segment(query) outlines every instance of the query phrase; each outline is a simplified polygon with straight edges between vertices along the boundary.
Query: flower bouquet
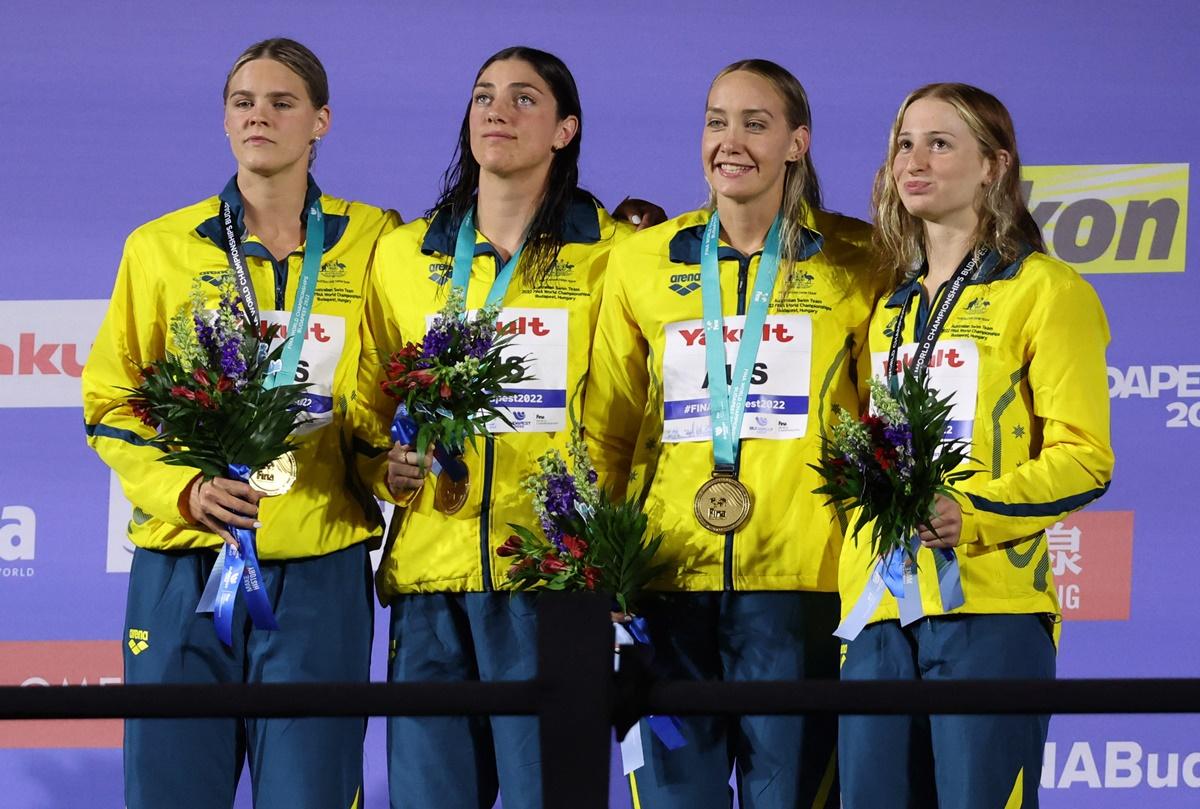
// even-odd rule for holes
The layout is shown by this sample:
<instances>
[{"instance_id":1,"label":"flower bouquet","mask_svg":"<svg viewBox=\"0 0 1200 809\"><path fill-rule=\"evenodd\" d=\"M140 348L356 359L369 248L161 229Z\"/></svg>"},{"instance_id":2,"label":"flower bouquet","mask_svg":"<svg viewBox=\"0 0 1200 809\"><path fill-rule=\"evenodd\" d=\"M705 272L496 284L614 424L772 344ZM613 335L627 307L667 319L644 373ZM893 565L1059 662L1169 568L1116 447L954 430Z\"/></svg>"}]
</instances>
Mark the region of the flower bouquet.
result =
<instances>
[{"instance_id":1,"label":"flower bouquet","mask_svg":"<svg viewBox=\"0 0 1200 809\"><path fill-rule=\"evenodd\" d=\"M847 622L864 625L887 587L901 602L902 624L920 617L920 598L914 587L906 592L904 583L915 584L918 527L930 523L936 495L952 497L959 493L953 485L973 475L974 470L960 468L968 459L969 444L961 438L947 438L951 433L952 396L939 397L928 385L927 376L905 367L898 384L890 386L874 378L870 381L872 412L857 418L841 408L835 408L840 420L832 427L832 438L824 437L821 462L813 466L825 482L813 492L826 495L842 516L856 512L851 535L857 543L860 531L870 521L872 557L878 560L870 588ZM956 557L952 549L942 548L934 555L945 610L963 604ZM845 621L837 634L844 638Z\"/></svg>"},{"instance_id":2,"label":"flower bouquet","mask_svg":"<svg viewBox=\"0 0 1200 809\"><path fill-rule=\"evenodd\" d=\"M551 450L538 459L539 470L522 480L522 488L531 494L542 535L522 526L510 524L514 532L496 551L497 555L514 559L507 572L507 583L513 590L598 591L610 594L619 615L614 615L616 642L619 647L635 646L651 657L653 648L645 619L634 614L646 585L668 566L653 560L664 538L660 533L645 541L648 520L636 499L617 502L597 487L597 474L577 429L567 449L573 461L570 468L557 450ZM685 745L681 723L673 716L653 715L646 718L651 731L669 751ZM641 736L636 727L621 740L623 768L626 775L644 764ZM620 670L620 654L613 664Z\"/></svg>"},{"instance_id":3,"label":"flower bouquet","mask_svg":"<svg viewBox=\"0 0 1200 809\"><path fill-rule=\"evenodd\" d=\"M519 591L539 587L551 590L596 590L611 594L619 612L632 616L644 587L667 566L652 561L664 537L660 533L646 541L647 518L635 499L615 502L597 487L597 476L581 437L576 432L568 448L572 461L571 469L556 449L538 458L539 471L524 478L521 487L532 496L535 514L539 517L541 536L526 527L511 524L514 534L496 551L499 556L514 558L507 574L509 586Z\"/></svg>"},{"instance_id":4,"label":"flower bouquet","mask_svg":"<svg viewBox=\"0 0 1200 809\"><path fill-rule=\"evenodd\" d=\"M146 442L162 451L162 463L197 468L206 480L223 477L244 481L264 494L282 494L296 478L292 433L305 416L297 404L307 385L275 383L295 376L282 369L280 357L288 341L267 352L279 328L273 325L262 331L248 317L229 275L219 281L220 298L215 313L206 312L202 282L197 278L189 299L170 322L170 347L162 358L141 369L142 383L129 390L128 401L136 416L158 432ZM214 610L218 633L226 644L231 643L230 617L239 584L243 585L253 619L260 628L278 628L261 588L253 530L228 526L239 547L224 547L198 611Z\"/></svg>"},{"instance_id":5,"label":"flower bouquet","mask_svg":"<svg viewBox=\"0 0 1200 809\"><path fill-rule=\"evenodd\" d=\"M421 343L410 342L392 355L384 368L383 392L400 401L391 428L392 440L412 446L423 457L431 445L442 469L435 502L445 513L455 513L467 499L467 468L460 458L466 444L487 431L487 424L497 418L511 425L507 413L495 404L507 385L514 385L531 378L528 372L529 358L503 355L513 338L496 331L500 305L486 306L469 319L466 314L464 292L452 287L444 307L431 323Z\"/></svg>"}]
</instances>

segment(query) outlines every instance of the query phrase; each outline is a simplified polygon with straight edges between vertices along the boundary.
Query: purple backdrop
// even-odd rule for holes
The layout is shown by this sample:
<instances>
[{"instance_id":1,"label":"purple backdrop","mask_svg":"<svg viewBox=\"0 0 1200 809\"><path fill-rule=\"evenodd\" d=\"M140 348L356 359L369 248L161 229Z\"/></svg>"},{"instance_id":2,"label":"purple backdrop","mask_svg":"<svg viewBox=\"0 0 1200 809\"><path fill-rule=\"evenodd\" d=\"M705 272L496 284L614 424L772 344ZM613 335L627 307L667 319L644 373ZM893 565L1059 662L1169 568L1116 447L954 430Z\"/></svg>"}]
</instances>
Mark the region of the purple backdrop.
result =
<instances>
[{"instance_id":1,"label":"purple backdrop","mask_svg":"<svg viewBox=\"0 0 1200 809\"><path fill-rule=\"evenodd\" d=\"M331 76L333 124L315 169L323 190L417 215L429 204L451 151L475 69L485 56L507 44L530 43L564 56L578 80L585 108L583 183L611 206L628 193L659 201L672 214L697 206L705 194L697 156L704 93L714 72L736 58L759 55L788 65L806 85L815 111L814 154L830 207L863 217L892 114L906 91L931 80L964 80L995 91L1013 111L1033 192L1060 246L1098 287L1114 332L1109 357L1117 470L1112 490L1094 509L1054 531L1054 562L1069 613L1060 658L1060 676L1194 676L1200 669L1196 623L1195 457L1200 446L1200 364L1197 316L1196 222L1187 216L1188 166L1197 155L1200 13L1192 2L1070 2L978 10L966 3L878 4L607 2L576 8L515 0L491 6L445 2L429 8L362 2L328 4L210 2L164 11L156 4L46 4L5 9L0 140L4 253L0 289L0 532L0 681L12 683L108 682L117 677L128 553L119 540L125 504L110 495L110 475L84 445L77 376L109 294L123 239L139 223L217 192L234 169L221 126L220 91L226 69L244 46L267 35L291 35L313 47ZM1054 719L1043 794L1045 807L1200 806L1200 723L1193 717L1113 716ZM111 728L62 730L0 725L0 773L7 805L27 807L121 806L120 754ZM368 808L387 805L381 722L372 721L367 750ZM377 677L384 657L382 631L376 645Z\"/></svg>"}]
</instances>

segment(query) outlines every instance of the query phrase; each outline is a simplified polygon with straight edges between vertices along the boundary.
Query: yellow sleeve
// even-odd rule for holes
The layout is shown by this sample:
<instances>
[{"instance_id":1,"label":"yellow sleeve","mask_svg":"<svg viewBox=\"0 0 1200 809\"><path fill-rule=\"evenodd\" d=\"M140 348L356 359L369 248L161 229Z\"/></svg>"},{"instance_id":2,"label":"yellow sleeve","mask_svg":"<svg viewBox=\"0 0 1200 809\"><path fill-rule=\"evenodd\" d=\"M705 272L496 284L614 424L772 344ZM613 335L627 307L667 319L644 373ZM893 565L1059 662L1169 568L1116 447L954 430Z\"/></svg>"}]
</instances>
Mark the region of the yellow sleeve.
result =
<instances>
[{"instance_id":1,"label":"yellow sleeve","mask_svg":"<svg viewBox=\"0 0 1200 809\"><path fill-rule=\"evenodd\" d=\"M958 486L968 499L964 509L963 541L992 545L1033 535L1101 496L1109 487L1114 461L1109 432L1109 401L1105 352L1110 336L1102 305L1092 287L1076 275L1050 295L1042 295L1028 322L1028 384L1032 395L1035 424L1030 425L1035 441L1040 428L1042 446L1033 459L990 481L983 473L968 479Z\"/></svg>"},{"instance_id":2,"label":"yellow sleeve","mask_svg":"<svg viewBox=\"0 0 1200 809\"><path fill-rule=\"evenodd\" d=\"M196 469L161 463L162 452L146 443L146 439L154 435L154 429L142 423L127 403L128 391L140 383L140 369L161 357L165 351L165 334L170 313L162 312L158 299L148 289L147 278L138 257L136 234L127 241L108 309L83 371L81 381L85 425L89 444L118 476L126 496L135 507L157 519L181 527L189 524L178 508L181 495L198 473Z\"/></svg>"},{"instance_id":3,"label":"yellow sleeve","mask_svg":"<svg viewBox=\"0 0 1200 809\"><path fill-rule=\"evenodd\" d=\"M585 437L602 486L610 489L617 498L625 496L636 442L642 422L649 382L647 367L649 348L631 309L626 280L625 250L617 246L610 255L603 286L603 293L593 345L584 405L584 423Z\"/></svg>"},{"instance_id":4,"label":"yellow sleeve","mask_svg":"<svg viewBox=\"0 0 1200 809\"><path fill-rule=\"evenodd\" d=\"M361 358L357 377L356 392L350 414L352 424L355 467L360 478L376 498L404 506L415 496L415 490L402 496L399 500L392 495L386 484L387 454L393 443L390 434L390 426L398 402L382 391L381 384L386 378L384 369L391 353L404 346L399 327L391 313L393 308L388 295L389 288L406 286L396 282L400 275L400 259L381 242L377 249L366 290L361 325Z\"/></svg>"}]
</instances>

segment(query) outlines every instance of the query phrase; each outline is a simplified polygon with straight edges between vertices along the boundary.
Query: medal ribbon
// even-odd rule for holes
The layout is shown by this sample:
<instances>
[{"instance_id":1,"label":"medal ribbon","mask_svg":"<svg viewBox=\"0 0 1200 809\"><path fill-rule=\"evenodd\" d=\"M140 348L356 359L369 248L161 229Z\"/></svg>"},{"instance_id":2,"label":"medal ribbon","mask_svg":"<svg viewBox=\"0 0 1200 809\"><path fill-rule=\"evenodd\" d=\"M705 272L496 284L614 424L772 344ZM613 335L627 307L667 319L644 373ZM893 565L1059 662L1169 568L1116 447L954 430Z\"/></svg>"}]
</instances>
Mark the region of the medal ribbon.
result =
<instances>
[{"instance_id":1,"label":"medal ribbon","mask_svg":"<svg viewBox=\"0 0 1200 809\"><path fill-rule=\"evenodd\" d=\"M464 301L468 290L475 251L475 213L473 208L467 212L459 226L453 262L452 285L463 292ZM518 248L497 274L490 288L484 306L498 305L502 303L512 280L524 247L524 240Z\"/></svg>"},{"instance_id":2,"label":"medal ribbon","mask_svg":"<svg viewBox=\"0 0 1200 809\"><path fill-rule=\"evenodd\" d=\"M718 212L714 210L704 232L701 253L701 285L712 438L715 469L733 471L746 403L755 362L761 343L766 316L778 271L781 221L781 215L777 215L767 234L744 324L730 385L727 380L724 318L722 308L718 253L720 226Z\"/></svg>"},{"instance_id":3,"label":"medal ribbon","mask_svg":"<svg viewBox=\"0 0 1200 809\"><path fill-rule=\"evenodd\" d=\"M324 247L324 230L323 211L318 198L309 208L306 220L305 252L288 323L284 349L279 359L269 368L264 387L268 389L294 381L310 319ZM220 214L224 229L227 256L249 321L258 331L261 321L257 298L245 261L244 252L236 235L231 206L222 200Z\"/></svg>"},{"instance_id":4,"label":"medal ribbon","mask_svg":"<svg viewBox=\"0 0 1200 809\"><path fill-rule=\"evenodd\" d=\"M855 639L875 612L886 590L897 599L901 625L906 626L925 616L916 570L911 563L921 545L915 535L908 539L908 552L901 548L894 548L890 553L876 561L867 586L834 634L848 641ZM999 261L999 254L984 248L964 259L949 281L938 307L928 321L924 334L919 341L910 367L914 375L921 376L926 372L935 344L968 282L989 273ZM965 604L957 556L952 548L937 548L933 553L943 610L948 612ZM889 386L894 389L901 374L898 359L903 340L904 321L919 288L914 288L901 308L893 333L886 368Z\"/></svg>"},{"instance_id":5,"label":"medal ribbon","mask_svg":"<svg viewBox=\"0 0 1200 809\"><path fill-rule=\"evenodd\" d=\"M262 589L262 577L256 554L254 530L228 526L229 531L240 544L240 549L223 545L195 612L213 612L218 635L226 645L231 645L233 612L239 581L246 593L248 609L255 626L261 629L279 629L272 609ZM279 359L270 366L262 387L269 389L294 381L311 316L324 247L323 211L318 198L309 208L306 220L305 252L289 319L284 348ZM248 272L243 251L235 230L231 207L222 200L220 213L226 239L226 248L235 283L250 323L258 330L261 326L260 312L255 291ZM229 465L230 476L245 483L253 470L240 464Z\"/></svg>"}]
</instances>

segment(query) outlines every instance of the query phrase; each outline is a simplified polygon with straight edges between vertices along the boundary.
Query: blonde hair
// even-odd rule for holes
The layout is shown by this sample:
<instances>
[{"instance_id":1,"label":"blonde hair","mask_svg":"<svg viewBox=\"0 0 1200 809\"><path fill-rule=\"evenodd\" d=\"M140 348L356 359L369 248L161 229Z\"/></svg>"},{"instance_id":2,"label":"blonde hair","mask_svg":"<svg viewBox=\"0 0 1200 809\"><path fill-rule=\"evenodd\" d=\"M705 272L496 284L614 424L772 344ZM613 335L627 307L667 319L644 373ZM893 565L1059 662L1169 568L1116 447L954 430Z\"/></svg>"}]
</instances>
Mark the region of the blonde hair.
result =
<instances>
[{"instance_id":1,"label":"blonde hair","mask_svg":"<svg viewBox=\"0 0 1200 809\"><path fill-rule=\"evenodd\" d=\"M256 43L247 48L235 61L227 75L223 90L223 100L227 100L231 81L235 74L247 63L259 59L268 59L278 62L291 70L304 82L314 109L319 109L329 104L329 91L327 74L322 64L312 51L302 44L294 40L286 38L271 38Z\"/></svg>"},{"instance_id":2,"label":"blonde hair","mask_svg":"<svg viewBox=\"0 0 1200 809\"><path fill-rule=\"evenodd\" d=\"M780 239L780 266L790 276L798 254L799 236L809 210L820 210L822 206L819 183L809 148L801 159L787 164L785 171ZM722 69L713 80L710 88L726 75L740 71L749 72L766 80L782 98L788 126L794 130L802 126L812 129L812 116L806 92L794 75L776 63L761 59L749 59L735 62ZM715 192L710 189L708 208L715 208L716 202Z\"/></svg>"},{"instance_id":3,"label":"blonde hair","mask_svg":"<svg viewBox=\"0 0 1200 809\"><path fill-rule=\"evenodd\" d=\"M932 83L911 92L900 106L891 129L886 158L875 177L872 198L872 212L875 225L874 240L884 263L884 268L897 284L925 259L923 220L904 209L892 170L899 146L898 139L906 112L913 103L924 98L941 100L953 106L974 136L984 158L993 163L994 176L977 201L978 220L974 237L975 250L986 247L999 253L1002 267L1016 260L1027 246L1044 252L1045 248L1041 232L1028 210L1020 191L1020 165L1014 128L1009 112L996 97L976 87L959 83ZM1002 165L997 154L1003 150L1009 157L1007 165Z\"/></svg>"}]
</instances>

